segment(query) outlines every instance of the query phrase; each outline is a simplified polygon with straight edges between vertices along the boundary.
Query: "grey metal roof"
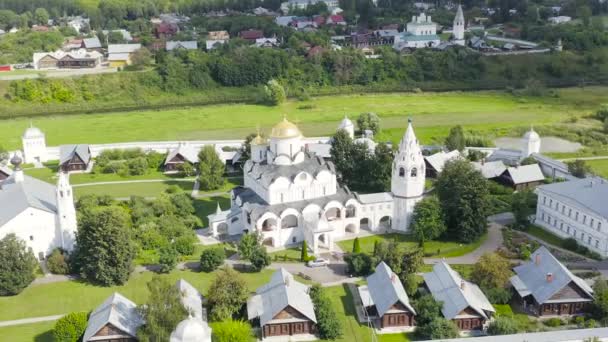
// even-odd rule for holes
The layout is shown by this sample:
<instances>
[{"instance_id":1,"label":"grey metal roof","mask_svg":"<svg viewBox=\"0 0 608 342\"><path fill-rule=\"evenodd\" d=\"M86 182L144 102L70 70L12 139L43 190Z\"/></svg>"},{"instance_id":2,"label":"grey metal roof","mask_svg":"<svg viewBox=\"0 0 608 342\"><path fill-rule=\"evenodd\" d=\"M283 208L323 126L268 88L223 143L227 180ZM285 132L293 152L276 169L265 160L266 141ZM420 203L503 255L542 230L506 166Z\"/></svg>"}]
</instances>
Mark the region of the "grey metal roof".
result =
<instances>
[{"instance_id":1,"label":"grey metal roof","mask_svg":"<svg viewBox=\"0 0 608 342\"><path fill-rule=\"evenodd\" d=\"M443 302L442 311L443 316L447 319L453 319L461 312L468 307L474 310L481 316L485 318L489 318L487 312L495 312L495 310L486 297L477 285L465 280L446 263L441 261L433 267L433 271L423 275L426 284L435 300Z\"/></svg>"},{"instance_id":2,"label":"grey metal roof","mask_svg":"<svg viewBox=\"0 0 608 342\"><path fill-rule=\"evenodd\" d=\"M115 292L90 314L87 327L83 337L83 341L88 341L102 328L109 323L132 337L136 337L137 330L144 322L137 310L136 304L120 294Z\"/></svg>"},{"instance_id":3,"label":"grey metal roof","mask_svg":"<svg viewBox=\"0 0 608 342\"><path fill-rule=\"evenodd\" d=\"M141 48L141 44L112 44L108 45L108 52L110 55L115 54L128 53L132 53L137 50Z\"/></svg>"},{"instance_id":4,"label":"grey metal roof","mask_svg":"<svg viewBox=\"0 0 608 342\"><path fill-rule=\"evenodd\" d=\"M176 288L179 290L181 303L192 316L201 320L206 321L207 317L206 311L203 307L203 302L204 298L202 294L193 286L189 283L183 279L179 279L176 284Z\"/></svg>"},{"instance_id":5,"label":"grey metal roof","mask_svg":"<svg viewBox=\"0 0 608 342\"><path fill-rule=\"evenodd\" d=\"M369 204L378 203L391 202L392 204L393 198L394 200L392 193L388 192L381 192L383 193L361 194L356 194L356 198L363 204Z\"/></svg>"},{"instance_id":6,"label":"grey metal roof","mask_svg":"<svg viewBox=\"0 0 608 342\"><path fill-rule=\"evenodd\" d=\"M509 167L507 170L514 184L519 184L526 183L530 182L543 181L545 178L538 164L532 164L528 165L524 165L515 167Z\"/></svg>"},{"instance_id":7,"label":"grey metal roof","mask_svg":"<svg viewBox=\"0 0 608 342\"><path fill-rule=\"evenodd\" d=\"M168 153L164 163L165 165L169 163L175 156L180 155L190 163L194 164L199 162L198 157L199 149L193 147L189 145L180 144L177 148Z\"/></svg>"},{"instance_id":8,"label":"grey metal roof","mask_svg":"<svg viewBox=\"0 0 608 342\"><path fill-rule=\"evenodd\" d=\"M330 158L331 156L331 144L323 143L310 143L306 145L306 147L307 151L317 156L319 156L323 158Z\"/></svg>"},{"instance_id":9,"label":"grey metal roof","mask_svg":"<svg viewBox=\"0 0 608 342\"><path fill-rule=\"evenodd\" d=\"M455 159L460 157L460 153L457 149L447 153L442 151L429 156L425 156L424 158L435 171L439 173L442 171L445 164L447 162L450 160Z\"/></svg>"},{"instance_id":10,"label":"grey metal roof","mask_svg":"<svg viewBox=\"0 0 608 342\"><path fill-rule=\"evenodd\" d=\"M269 185L276 179L280 177L285 177L292 180L301 172L305 172L315 176L320 172L325 170L335 174L335 168L332 162L324 160L322 157L314 156L307 152L305 152L305 157L303 161L294 165L283 165L269 164L265 161L260 163L253 162L252 160L247 161L243 170L255 179L262 180L265 185Z\"/></svg>"},{"instance_id":11,"label":"grey metal roof","mask_svg":"<svg viewBox=\"0 0 608 342\"><path fill-rule=\"evenodd\" d=\"M553 295L572 282L578 285L585 293L591 297L593 296L593 291L589 285L582 279L574 275L543 246L542 246L532 254L529 262L514 268L514 271L519 279L510 279L513 286L521 293L529 292L539 304L546 303ZM547 275L550 273L552 277L552 281L547 281ZM525 289L521 286L525 285Z\"/></svg>"},{"instance_id":12,"label":"grey metal roof","mask_svg":"<svg viewBox=\"0 0 608 342\"><path fill-rule=\"evenodd\" d=\"M480 163L482 162L472 162L473 167L477 170L481 172L485 179L489 179L498 177L504 173L507 168L501 159L496 161Z\"/></svg>"},{"instance_id":13,"label":"grey metal roof","mask_svg":"<svg viewBox=\"0 0 608 342\"><path fill-rule=\"evenodd\" d=\"M546 165L562 171L563 172L568 173L568 166L564 163L539 153L534 153L530 155L538 162L542 165Z\"/></svg>"},{"instance_id":14,"label":"grey metal roof","mask_svg":"<svg viewBox=\"0 0 608 342\"><path fill-rule=\"evenodd\" d=\"M374 273L367 278L368 290L372 300L376 307L379 316L383 316L394 305L398 302L400 302L410 311L415 314L415 310L411 305L407 294L401 282L396 274L392 271L390 267L383 262L377 265Z\"/></svg>"},{"instance_id":15,"label":"grey metal roof","mask_svg":"<svg viewBox=\"0 0 608 342\"><path fill-rule=\"evenodd\" d=\"M600 341L605 341L608 336L608 328L597 328L593 329L581 329L563 330L563 329L551 331L530 333L526 333L507 335L472 337L449 339L443 339L440 341L449 342L562 342L585 341L592 341L594 337L600 338ZM440 340L432 340L432 342L437 342Z\"/></svg>"},{"instance_id":16,"label":"grey metal roof","mask_svg":"<svg viewBox=\"0 0 608 342\"><path fill-rule=\"evenodd\" d=\"M606 205L606 199L608 199L608 181L599 177L590 177L592 178L578 179L539 186L538 189L548 193L553 197L558 200L574 202L580 206L586 208L607 219L608 219L608 205Z\"/></svg>"},{"instance_id":17,"label":"grey metal roof","mask_svg":"<svg viewBox=\"0 0 608 342\"><path fill-rule=\"evenodd\" d=\"M88 164L91 158L91 155L89 145L81 144L77 145L60 145L60 165L72 159L75 154L86 164Z\"/></svg>"},{"instance_id":18,"label":"grey metal roof","mask_svg":"<svg viewBox=\"0 0 608 342\"><path fill-rule=\"evenodd\" d=\"M308 293L308 286L296 281L290 273L281 267L272 276L270 282L256 290L256 294L248 300L247 304L248 320L259 318L261 327L265 325L274 319L275 316L287 307L291 307L312 321L316 323L316 318L312 301Z\"/></svg>"},{"instance_id":19,"label":"grey metal roof","mask_svg":"<svg viewBox=\"0 0 608 342\"><path fill-rule=\"evenodd\" d=\"M88 49L101 48L102 46L100 41L98 37L94 37L90 38L85 38L83 39L83 43L84 47Z\"/></svg>"},{"instance_id":20,"label":"grey metal roof","mask_svg":"<svg viewBox=\"0 0 608 342\"><path fill-rule=\"evenodd\" d=\"M195 50L199 47L197 41L167 41L166 44L166 48L169 52L170 51L177 48L181 48L189 50Z\"/></svg>"},{"instance_id":21,"label":"grey metal roof","mask_svg":"<svg viewBox=\"0 0 608 342\"><path fill-rule=\"evenodd\" d=\"M521 151L517 150L505 149L496 149L491 155L487 157L486 161L495 161L499 160L503 161L506 165L517 165L521 159L522 155Z\"/></svg>"},{"instance_id":22,"label":"grey metal roof","mask_svg":"<svg viewBox=\"0 0 608 342\"><path fill-rule=\"evenodd\" d=\"M5 180L0 185L0 227L7 223L28 208L34 208L52 213L56 213L57 209L56 190L55 186L32 177L25 175L22 182L15 182L15 172L11 176Z\"/></svg>"}]
</instances>

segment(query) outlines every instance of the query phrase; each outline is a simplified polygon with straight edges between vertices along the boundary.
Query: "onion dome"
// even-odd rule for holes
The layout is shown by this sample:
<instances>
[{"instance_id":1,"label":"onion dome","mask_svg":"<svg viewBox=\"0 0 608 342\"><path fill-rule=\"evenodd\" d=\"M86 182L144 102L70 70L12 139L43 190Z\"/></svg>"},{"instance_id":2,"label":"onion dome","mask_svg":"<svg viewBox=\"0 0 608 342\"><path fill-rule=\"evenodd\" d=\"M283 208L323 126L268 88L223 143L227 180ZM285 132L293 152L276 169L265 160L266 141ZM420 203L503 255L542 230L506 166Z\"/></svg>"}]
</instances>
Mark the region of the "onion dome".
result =
<instances>
[{"instance_id":1,"label":"onion dome","mask_svg":"<svg viewBox=\"0 0 608 342\"><path fill-rule=\"evenodd\" d=\"M302 135L300 131L296 125L290 122L285 118L282 121L273 127L271 133L270 137L273 138L282 139L293 138L298 137Z\"/></svg>"}]
</instances>

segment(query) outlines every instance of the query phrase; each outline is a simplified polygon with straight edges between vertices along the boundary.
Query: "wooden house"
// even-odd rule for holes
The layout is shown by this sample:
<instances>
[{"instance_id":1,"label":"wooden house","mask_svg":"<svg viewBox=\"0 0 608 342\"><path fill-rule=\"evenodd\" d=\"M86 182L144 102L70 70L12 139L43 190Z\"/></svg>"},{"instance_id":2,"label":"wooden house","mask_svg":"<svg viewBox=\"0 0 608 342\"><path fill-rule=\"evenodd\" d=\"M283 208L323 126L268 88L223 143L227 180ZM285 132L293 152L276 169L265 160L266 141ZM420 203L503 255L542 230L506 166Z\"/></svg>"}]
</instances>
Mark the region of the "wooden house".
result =
<instances>
[{"instance_id":1,"label":"wooden house","mask_svg":"<svg viewBox=\"0 0 608 342\"><path fill-rule=\"evenodd\" d=\"M185 144L180 144L177 148L169 152L165 160L164 165L164 172L172 172L179 171L181 166L182 165L187 162L193 165L198 164L198 154L199 150L189 145Z\"/></svg>"},{"instance_id":2,"label":"wooden house","mask_svg":"<svg viewBox=\"0 0 608 342\"><path fill-rule=\"evenodd\" d=\"M65 172L76 171L83 171L87 170L91 160L91 154L90 150L89 145L79 144L81 145L64 145L60 146L60 160L59 165L61 170Z\"/></svg>"},{"instance_id":3,"label":"wooden house","mask_svg":"<svg viewBox=\"0 0 608 342\"><path fill-rule=\"evenodd\" d=\"M93 341L98 342L133 342L137 341L137 329L143 324L143 320L137 310L136 304L120 294L115 292L98 307L92 311L89 317L87 327L83 336L82 341L87 342Z\"/></svg>"}]
</instances>

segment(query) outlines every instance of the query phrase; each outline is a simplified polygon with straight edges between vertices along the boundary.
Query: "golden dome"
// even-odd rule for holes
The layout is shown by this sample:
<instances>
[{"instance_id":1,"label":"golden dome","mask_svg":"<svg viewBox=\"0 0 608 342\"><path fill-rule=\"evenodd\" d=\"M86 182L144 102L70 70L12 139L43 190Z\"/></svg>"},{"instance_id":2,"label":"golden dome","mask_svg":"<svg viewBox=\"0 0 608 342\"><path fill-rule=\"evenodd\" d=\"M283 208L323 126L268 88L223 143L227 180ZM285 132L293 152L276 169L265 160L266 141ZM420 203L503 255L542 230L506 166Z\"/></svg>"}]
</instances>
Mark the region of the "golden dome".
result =
<instances>
[{"instance_id":1,"label":"golden dome","mask_svg":"<svg viewBox=\"0 0 608 342\"><path fill-rule=\"evenodd\" d=\"M300 131L295 124L291 123L285 117L282 121L273 127L271 133L270 138L277 138L281 139L298 137L302 135Z\"/></svg>"},{"instance_id":2,"label":"golden dome","mask_svg":"<svg viewBox=\"0 0 608 342\"><path fill-rule=\"evenodd\" d=\"M267 143L267 139L264 138L258 134L251 142L252 145L266 145Z\"/></svg>"}]
</instances>

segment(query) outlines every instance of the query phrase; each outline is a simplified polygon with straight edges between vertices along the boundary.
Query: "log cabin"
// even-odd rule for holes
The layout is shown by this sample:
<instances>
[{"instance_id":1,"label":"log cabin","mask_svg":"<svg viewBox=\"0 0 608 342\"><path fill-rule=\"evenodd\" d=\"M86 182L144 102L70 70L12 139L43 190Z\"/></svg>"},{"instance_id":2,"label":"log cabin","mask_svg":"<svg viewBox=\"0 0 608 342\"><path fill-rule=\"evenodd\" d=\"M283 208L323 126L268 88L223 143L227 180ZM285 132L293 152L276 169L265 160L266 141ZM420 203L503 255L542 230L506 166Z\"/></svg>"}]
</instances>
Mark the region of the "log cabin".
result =
<instances>
[{"instance_id":1,"label":"log cabin","mask_svg":"<svg viewBox=\"0 0 608 342\"><path fill-rule=\"evenodd\" d=\"M65 172L78 171L85 171L88 167L91 160L91 152L89 146L90 145L81 144L77 145L64 145L60 146L60 169Z\"/></svg>"},{"instance_id":2,"label":"log cabin","mask_svg":"<svg viewBox=\"0 0 608 342\"><path fill-rule=\"evenodd\" d=\"M137 341L137 329L143 324L143 320L138 311L136 304L120 294L115 292L109 297L98 307L92 311L89 317L87 326L82 341L87 342L91 341L100 342L132 342Z\"/></svg>"}]
</instances>

